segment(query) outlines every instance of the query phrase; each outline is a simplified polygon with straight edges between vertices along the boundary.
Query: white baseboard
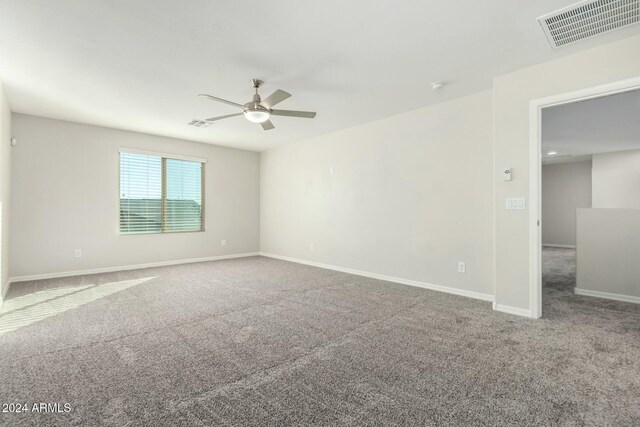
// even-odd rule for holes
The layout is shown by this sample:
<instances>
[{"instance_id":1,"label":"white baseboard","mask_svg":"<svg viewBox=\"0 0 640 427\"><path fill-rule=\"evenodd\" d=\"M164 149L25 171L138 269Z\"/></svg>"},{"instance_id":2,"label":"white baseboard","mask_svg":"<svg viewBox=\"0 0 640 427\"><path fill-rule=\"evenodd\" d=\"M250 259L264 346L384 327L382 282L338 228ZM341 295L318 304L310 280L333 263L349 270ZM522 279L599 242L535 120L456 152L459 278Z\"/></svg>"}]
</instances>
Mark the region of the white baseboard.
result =
<instances>
[{"instance_id":1,"label":"white baseboard","mask_svg":"<svg viewBox=\"0 0 640 427\"><path fill-rule=\"evenodd\" d=\"M577 295L596 297L601 298L619 301L640 304L640 297L624 295L612 293L583 289L575 287L573 292Z\"/></svg>"},{"instance_id":2,"label":"white baseboard","mask_svg":"<svg viewBox=\"0 0 640 427\"><path fill-rule=\"evenodd\" d=\"M20 282L56 278L114 272L166 266L202 262L230 259L254 256L259 256L257 251L252 253L246 253L226 255L189 259L178 260L157 262L124 266L119 266L81 270L41 274L25 276L19 276L10 278L10 284Z\"/></svg>"},{"instance_id":3,"label":"white baseboard","mask_svg":"<svg viewBox=\"0 0 640 427\"><path fill-rule=\"evenodd\" d=\"M545 247L561 248L565 248L576 249L576 245L555 244L549 244L543 243L542 246Z\"/></svg>"},{"instance_id":4,"label":"white baseboard","mask_svg":"<svg viewBox=\"0 0 640 427\"><path fill-rule=\"evenodd\" d=\"M531 318L537 318L533 316L530 310L501 304L494 303L493 304L493 310L502 312L514 315Z\"/></svg>"},{"instance_id":5,"label":"white baseboard","mask_svg":"<svg viewBox=\"0 0 640 427\"><path fill-rule=\"evenodd\" d=\"M0 295L0 304L1 306L5 298L11 284L11 279L8 279L8 280L4 287L2 287L2 291Z\"/></svg>"},{"instance_id":6,"label":"white baseboard","mask_svg":"<svg viewBox=\"0 0 640 427\"><path fill-rule=\"evenodd\" d=\"M460 289L447 286L433 284L374 273L343 267L289 257L262 252L259 253L262 256L312 266L371 278L417 287L453 294L490 302L494 301L494 295Z\"/></svg>"}]
</instances>

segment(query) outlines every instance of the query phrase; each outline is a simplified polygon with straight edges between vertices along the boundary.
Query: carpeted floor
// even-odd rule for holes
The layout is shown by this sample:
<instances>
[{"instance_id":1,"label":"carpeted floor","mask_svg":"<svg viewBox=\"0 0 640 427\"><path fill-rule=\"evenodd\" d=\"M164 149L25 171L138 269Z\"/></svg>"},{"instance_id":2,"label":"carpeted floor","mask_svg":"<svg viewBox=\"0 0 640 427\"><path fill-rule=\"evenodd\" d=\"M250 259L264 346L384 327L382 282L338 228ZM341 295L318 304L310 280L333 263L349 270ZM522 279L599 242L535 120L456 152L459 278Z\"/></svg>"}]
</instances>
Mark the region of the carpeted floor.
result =
<instances>
[{"instance_id":1,"label":"carpeted floor","mask_svg":"<svg viewBox=\"0 0 640 427\"><path fill-rule=\"evenodd\" d=\"M168 425L507 425L640 425L640 306L573 295L573 252L564 250L545 250L544 318L536 321L492 311L490 303L266 258L258 257L17 284L12 287L0 314L0 403L27 404L28 413L0 413L1 425ZM61 413L31 413L34 403L58 403Z\"/></svg>"}]
</instances>

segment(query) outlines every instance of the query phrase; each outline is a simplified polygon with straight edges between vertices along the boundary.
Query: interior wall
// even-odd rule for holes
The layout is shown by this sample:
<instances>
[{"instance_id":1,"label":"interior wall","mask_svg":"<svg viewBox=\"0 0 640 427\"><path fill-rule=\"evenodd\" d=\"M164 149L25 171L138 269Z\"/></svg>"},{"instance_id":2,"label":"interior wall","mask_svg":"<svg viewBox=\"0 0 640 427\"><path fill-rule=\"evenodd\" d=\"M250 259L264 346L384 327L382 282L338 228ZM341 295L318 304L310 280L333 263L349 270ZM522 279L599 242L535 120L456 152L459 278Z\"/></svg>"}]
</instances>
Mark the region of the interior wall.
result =
<instances>
[{"instance_id":1,"label":"interior wall","mask_svg":"<svg viewBox=\"0 0 640 427\"><path fill-rule=\"evenodd\" d=\"M592 200L591 175L592 161L588 161L542 165L542 244L547 245L576 246L576 208L590 208Z\"/></svg>"},{"instance_id":2,"label":"interior wall","mask_svg":"<svg viewBox=\"0 0 640 427\"><path fill-rule=\"evenodd\" d=\"M599 154L593 155L593 208L623 208L640 209L640 150L625 151ZM637 139L640 141L640 134Z\"/></svg>"},{"instance_id":3,"label":"interior wall","mask_svg":"<svg viewBox=\"0 0 640 427\"><path fill-rule=\"evenodd\" d=\"M267 253L455 288L487 295L493 295L492 152L492 93L488 91L267 151L261 154L261 250ZM466 261L466 273L457 273L457 261Z\"/></svg>"},{"instance_id":4,"label":"interior wall","mask_svg":"<svg viewBox=\"0 0 640 427\"><path fill-rule=\"evenodd\" d=\"M530 267L530 224L539 214L528 210L505 210L505 199L511 197L524 197L529 207L531 199L538 194L532 194L529 180L531 157L529 141L530 131L530 104L533 100L637 77L640 73L640 36L635 36L584 51L494 78L495 179L496 273L496 308L531 316ZM514 180L505 183L501 176L503 168L512 167Z\"/></svg>"},{"instance_id":5,"label":"interior wall","mask_svg":"<svg viewBox=\"0 0 640 427\"><path fill-rule=\"evenodd\" d=\"M578 241L576 279L576 293L613 298L636 302L640 302L640 265L638 258L640 251L640 209L578 209Z\"/></svg>"},{"instance_id":6,"label":"interior wall","mask_svg":"<svg viewBox=\"0 0 640 427\"><path fill-rule=\"evenodd\" d=\"M11 173L11 153L12 149L10 143L11 135L11 112L5 96L1 81L0 84L0 204L1 208L0 213L1 217L0 224L0 249L1 253L0 260L0 302L7 291L10 271L10 253L9 242L10 232L9 223L10 213Z\"/></svg>"},{"instance_id":7,"label":"interior wall","mask_svg":"<svg viewBox=\"0 0 640 427\"><path fill-rule=\"evenodd\" d=\"M13 114L13 132L19 141L13 152L12 214L11 231L11 277L45 274L255 252L259 251L259 153L219 147L211 145L18 114ZM208 159L205 174L205 231L184 233L120 235L118 229L118 167L120 147ZM75 249L82 249L82 258L74 258ZM221 246L221 239L228 241L226 247Z\"/></svg>"}]
</instances>

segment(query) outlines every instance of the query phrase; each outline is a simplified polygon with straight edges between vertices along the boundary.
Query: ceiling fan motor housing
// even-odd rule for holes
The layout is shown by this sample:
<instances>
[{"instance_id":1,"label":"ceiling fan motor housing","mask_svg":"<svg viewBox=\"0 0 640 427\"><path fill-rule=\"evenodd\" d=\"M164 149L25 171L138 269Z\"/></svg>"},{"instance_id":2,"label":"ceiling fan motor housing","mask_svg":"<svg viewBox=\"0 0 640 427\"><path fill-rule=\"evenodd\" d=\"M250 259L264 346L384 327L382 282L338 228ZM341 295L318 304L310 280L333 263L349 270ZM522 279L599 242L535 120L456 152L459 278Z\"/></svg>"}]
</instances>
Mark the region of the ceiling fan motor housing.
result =
<instances>
[{"instance_id":1,"label":"ceiling fan motor housing","mask_svg":"<svg viewBox=\"0 0 640 427\"><path fill-rule=\"evenodd\" d=\"M271 114L271 110L263 106L261 102L261 98L258 92L259 88L263 82L258 79L252 79L251 81L253 86L256 90L256 92L253 96L253 100L245 104L244 114L247 119L252 122L257 123L262 123L270 119Z\"/></svg>"}]
</instances>

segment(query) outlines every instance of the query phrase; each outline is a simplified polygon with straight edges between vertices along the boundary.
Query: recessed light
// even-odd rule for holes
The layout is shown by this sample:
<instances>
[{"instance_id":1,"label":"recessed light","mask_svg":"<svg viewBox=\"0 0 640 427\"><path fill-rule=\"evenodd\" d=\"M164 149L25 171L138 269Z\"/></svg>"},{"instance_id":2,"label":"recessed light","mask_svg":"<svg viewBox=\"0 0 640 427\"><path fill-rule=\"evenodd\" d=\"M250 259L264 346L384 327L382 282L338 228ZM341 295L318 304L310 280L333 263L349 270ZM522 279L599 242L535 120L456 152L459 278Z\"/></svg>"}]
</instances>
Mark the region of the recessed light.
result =
<instances>
[{"instance_id":1,"label":"recessed light","mask_svg":"<svg viewBox=\"0 0 640 427\"><path fill-rule=\"evenodd\" d=\"M559 154L555 151L550 151L546 153L548 154L547 155L553 156L551 155L555 155Z\"/></svg>"}]
</instances>

